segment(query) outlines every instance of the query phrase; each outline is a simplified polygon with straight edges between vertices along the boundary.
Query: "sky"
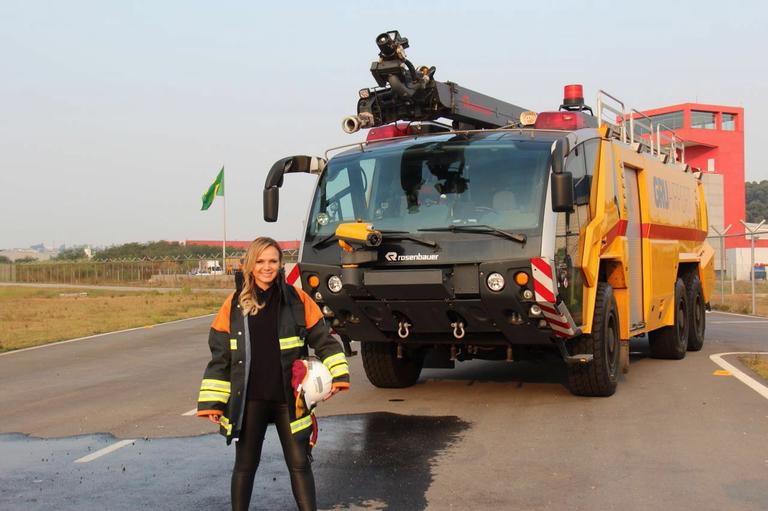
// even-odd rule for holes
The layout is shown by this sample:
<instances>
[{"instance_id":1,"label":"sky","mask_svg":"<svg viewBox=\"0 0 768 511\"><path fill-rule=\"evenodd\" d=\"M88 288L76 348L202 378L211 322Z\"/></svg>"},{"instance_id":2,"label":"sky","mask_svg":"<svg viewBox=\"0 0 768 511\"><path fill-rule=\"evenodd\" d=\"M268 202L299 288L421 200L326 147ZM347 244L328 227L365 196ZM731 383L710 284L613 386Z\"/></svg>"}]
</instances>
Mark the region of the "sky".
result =
<instances>
[{"instance_id":1,"label":"sky","mask_svg":"<svg viewBox=\"0 0 768 511\"><path fill-rule=\"evenodd\" d=\"M764 60L768 4L759 1L529 2L388 1L380 2L127 1L68 1L4 0L0 10L0 248L89 244L98 246L158 240L222 239L225 222L221 196L208 211L200 211L201 195L225 165L227 240L248 240L263 234L286 240L299 238L315 178L308 175L286 175L278 223L263 222L261 190L272 162L292 154L324 155L325 149L362 140L362 134L347 135L341 131L341 118L356 112L357 90L375 85L369 70L378 53L373 39L381 32L396 29L411 42L408 57L416 65L437 66L437 80L447 80L535 111L558 109L564 84L582 83L588 105L600 88L640 110L686 102L742 106L745 110L746 180L768 180L768 130L759 128L759 119L767 117L768 68Z\"/></svg>"}]
</instances>

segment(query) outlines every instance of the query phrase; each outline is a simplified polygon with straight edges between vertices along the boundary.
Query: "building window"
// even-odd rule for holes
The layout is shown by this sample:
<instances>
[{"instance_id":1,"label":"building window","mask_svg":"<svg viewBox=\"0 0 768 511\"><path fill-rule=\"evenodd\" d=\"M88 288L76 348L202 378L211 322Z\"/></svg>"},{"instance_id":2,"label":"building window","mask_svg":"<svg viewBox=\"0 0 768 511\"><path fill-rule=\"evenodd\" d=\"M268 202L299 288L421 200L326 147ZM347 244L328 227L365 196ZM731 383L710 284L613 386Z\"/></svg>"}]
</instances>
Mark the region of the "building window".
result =
<instances>
[{"instance_id":1,"label":"building window","mask_svg":"<svg viewBox=\"0 0 768 511\"><path fill-rule=\"evenodd\" d=\"M683 128L683 111L677 111L668 113L651 116L649 118L653 121L654 127L659 124L663 124L662 130L665 128L674 129Z\"/></svg>"},{"instance_id":2,"label":"building window","mask_svg":"<svg viewBox=\"0 0 768 511\"><path fill-rule=\"evenodd\" d=\"M691 111L691 128L708 129L716 129L715 116L717 115L713 112L699 111Z\"/></svg>"},{"instance_id":3,"label":"building window","mask_svg":"<svg viewBox=\"0 0 768 511\"><path fill-rule=\"evenodd\" d=\"M724 113L722 115L722 130L727 131L736 131L736 114Z\"/></svg>"}]
</instances>

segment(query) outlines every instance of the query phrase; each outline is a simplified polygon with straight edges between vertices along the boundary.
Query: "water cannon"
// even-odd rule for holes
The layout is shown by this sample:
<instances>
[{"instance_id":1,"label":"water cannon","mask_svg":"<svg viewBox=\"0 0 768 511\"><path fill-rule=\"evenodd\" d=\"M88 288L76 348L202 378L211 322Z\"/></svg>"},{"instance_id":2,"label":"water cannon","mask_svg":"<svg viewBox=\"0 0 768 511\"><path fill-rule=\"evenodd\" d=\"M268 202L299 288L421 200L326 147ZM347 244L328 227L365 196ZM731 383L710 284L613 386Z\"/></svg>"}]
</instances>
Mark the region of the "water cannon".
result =
<instances>
[{"instance_id":1,"label":"water cannon","mask_svg":"<svg viewBox=\"0 0 768 511\"><path fill-rule=\"evenodd\" d=\"M335 237L339 240L339 244L345 251L350 252L357 249L375 248L382 244L383 237L380 231L373 229L372 223L352 222L350 223L343 223L338 226L335 232Z\"/></svg>"},{"instance_id":2,"label":"water cannon","mask_svg":"<svg viewBox=\"0 0 768 511\"><path fill-rule=\"evenodd\" d=\"M377 61L372 62L370 71L378 86L359 90L358 97L357 114L345 117L342 121L342 129L347 133L355 133L361 129L378 127L399 121L413 122L436 121L443 118L452 120L454 129L464 130L497 128L517 124L521 112L528 110L467 89L451 82L441 82L434 79L436 70L434 66L415 67L406 56L405 49L409 48L409 41L396 30L379 33L375 41L379 51Z\"/></svg>"},{"instance_id":3,"label":"water cannon","mask_svg":"<svg viewBox=\"0 0 768 511\"><path fill-rule=\"evenodd\" d=\"M372 224L359 222L343 223L338 226L335 232L335 236L341 249L341 261L343 265L357 265L375 262L378 257L378 251L372 250L380 246L383 240L383 236L381 232L374 229Z\"/></svg>"},{"instance_id":4,"label":"water cannon","mask_svg":"<svg viewBox=\"0 0 768 511\"><path fill-rule=\"evenodd\" d=\"M379 56L383 59L391 59L396 56L401 59L405 59L404 50L409 47L408 39L400 36L399 31L395 30L389 32L385 32L377 36L376 43L380 51Z\"/></svg>"}]
</instances>

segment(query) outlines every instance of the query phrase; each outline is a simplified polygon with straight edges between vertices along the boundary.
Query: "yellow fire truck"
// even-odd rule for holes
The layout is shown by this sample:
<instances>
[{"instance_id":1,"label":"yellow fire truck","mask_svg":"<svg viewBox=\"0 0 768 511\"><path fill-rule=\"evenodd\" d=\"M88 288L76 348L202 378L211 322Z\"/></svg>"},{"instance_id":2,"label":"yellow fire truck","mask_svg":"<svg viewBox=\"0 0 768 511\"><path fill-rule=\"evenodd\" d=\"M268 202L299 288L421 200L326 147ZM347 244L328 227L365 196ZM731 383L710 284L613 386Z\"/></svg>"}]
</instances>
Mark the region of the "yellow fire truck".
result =
<instances>
[{"instance_id":1,"label":"yellow fire truck","mask_svg":"<svg viewBox=\"0 0 768 511\"><path fill-rule=\"evenodd\" d=\"M652 357L678 359L703 347L706 310L713 282L713 251L705 240L708 223L700 175L684 163L684 143L669 131L600 90L594 111L584 103L581 85L567 85L559 111L537 113L434 78L435 67L416 69L404 56L409 42L395 31L378 35L379 58L370 69L379 86L360 90L357 114L343 119L345 132L369 129L366 140L334 151L332 157L291 156L275 162L267 178L264 193L265 220L277 220L279 190L285 173L303 172L319 176L309 212L299 262L302 284L346 343L360 340L364 369L370 381L378 387L406 387L416 382L423 367L453 367L456 361L479 359L515 361L543 347L558 352L566 363L570 390L577 395L606 396L614 394L620 370L629 370L629 339L647 334Z\"/></svg>"}]
</instances>

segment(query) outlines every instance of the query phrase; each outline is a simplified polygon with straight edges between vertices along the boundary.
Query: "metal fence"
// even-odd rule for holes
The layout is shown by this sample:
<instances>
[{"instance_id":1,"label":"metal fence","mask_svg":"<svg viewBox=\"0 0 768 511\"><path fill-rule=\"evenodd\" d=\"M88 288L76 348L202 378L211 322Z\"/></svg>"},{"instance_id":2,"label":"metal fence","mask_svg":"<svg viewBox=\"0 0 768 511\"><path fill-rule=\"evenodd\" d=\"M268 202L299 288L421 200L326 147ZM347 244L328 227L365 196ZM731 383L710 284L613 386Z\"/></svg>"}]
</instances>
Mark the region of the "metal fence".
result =
<instances>
[{"instance_id":1,"label":"metal fence","mask_svg":"<svg viewBox=\"0 0 768 511\"><path fill-rule=\"evenodd\" d=\"M764 248L756 249L755 242L768 234L765 230L761 230L763 222L751 229L745 224L745 233L729 234L730 226L722 230L712 227L713 233L707 239L716 251L716 283L710 303L717 309L755 315L768 315L768 281L765 274L768 269L768 250ZM725 247L727 238L745 238L751 242L749 251L742 249L729 249Z\"/></svg>"},{"instance_id":2,"label":"metal fence","mask_svg":"<svg viewBox=\"0 0 768 511\"><path fill-rule=\"evenodd\" d=\"M98 285L110 284L121 285L139 285L211 287L217 283L217 279L207 278L217 276L203 275L198 272L209 261L215 261L230 274L239 267L240 258L244 254L233 254L227 257L226 265L220 265L220 256L185 258L139 258L127 259L67 261L53 261L10 263L0 263L0 282L17 283L52 283ZM287 262L296 262L298 255L298 250L286 250L283 258Z\"/></svg>"}]
</instances>

